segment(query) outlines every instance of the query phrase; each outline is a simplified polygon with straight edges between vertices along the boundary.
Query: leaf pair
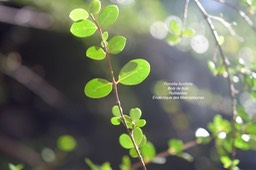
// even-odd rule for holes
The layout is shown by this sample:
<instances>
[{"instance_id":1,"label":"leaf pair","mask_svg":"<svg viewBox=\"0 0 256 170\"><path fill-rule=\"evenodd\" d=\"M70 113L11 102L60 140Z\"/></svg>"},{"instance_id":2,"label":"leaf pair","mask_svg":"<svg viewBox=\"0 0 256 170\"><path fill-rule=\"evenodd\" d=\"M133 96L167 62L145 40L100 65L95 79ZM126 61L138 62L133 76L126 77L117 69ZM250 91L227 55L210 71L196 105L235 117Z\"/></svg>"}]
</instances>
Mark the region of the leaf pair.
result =
<instances>
[{"instance_id":1,"label":"leaf pair","mask_svg":"<svg viewBox=\"0 0 256 170\"><path fill-rule=\"evenodd\" d=\"M116 5L112 5L106 6L102 11L101 9L101 5L100 1L96 0L93 0L89 5L89 10L88 8L89 14L86 10L79 8L72 10L70 14L70 17L74 22L71 27L70 30L73 35L77 37L82 38L91 36L95 33L98 28L96 24L87 18L91 16L98 14L98 18L97 20L99 27L104 28L105 28L115 23L117 19L119 14L119 10L117 6ZM94 18L91 19L94 20Z\"/></svg>"},{"instance_id":2,"label":"leaf pair","mask_svg":"<svg viewBox=\"0 0 256 170\"><path fill-rule=\"evenodd\" d=\"M176 45L180 42L182 37L191 37L195 34L195 30L190 28L183 29L182 24L180 18L179 20L171 20L169 24L169 29L171 33L171 34L167 39L168 43L171 45Z\"/></svg>"},{"instance_id":3,"label":"leaf pair","mask_svg":"<svg viewBox=\"0 0 256 170\"><path fill-rule=\"evenodd\" d=\"M142 59L135 59L130 61L121 69L121 70L118 76L118 80L117 83L120 83L124 85L135 85L139 84L146 79L149 74L150 70L150 66L148 62L146 60ZM96 78L91 80L85 85L84 92L88 97L93 98L101 98L106 96L112 91L113 87L113 83L105 79L100 78Z\"/></svg>"},{"instance_id":4,"label":"leaf pair","mask_svg":"<svg viewBox=\"0 0 256 170\"><path fill-rule=\"evenodd\" d=\"M124 48L126 44L126 38L122 36L113 36L108 42L105 40L107 40L106 36L105 39L103 36L103 40L106 41L108 52L110 54L117 54L121 52ZM106 55L106 53L103 48L104 48L104 45L102 45L102 47L97 46L93 46L87 49L86 54L87 57L94 60L101 60L105 59Z\"/></svg>"}]
</instances>

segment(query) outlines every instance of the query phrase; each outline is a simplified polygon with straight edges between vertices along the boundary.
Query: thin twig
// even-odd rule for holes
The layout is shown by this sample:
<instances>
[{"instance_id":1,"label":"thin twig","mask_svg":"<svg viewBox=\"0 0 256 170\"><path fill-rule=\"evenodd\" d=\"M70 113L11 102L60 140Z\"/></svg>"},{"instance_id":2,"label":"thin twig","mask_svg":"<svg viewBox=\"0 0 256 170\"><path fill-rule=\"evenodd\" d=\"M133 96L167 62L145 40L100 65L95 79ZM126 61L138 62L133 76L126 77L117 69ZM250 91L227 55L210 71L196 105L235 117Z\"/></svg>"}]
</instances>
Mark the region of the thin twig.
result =
<instances>
[{"instance_id":1,"label":"thin twig","mask_svg":"<svg viewBox=\"0 0 256 170\"><path fill-rule=\"evenodd\" d=\"M224 0L211 0L218 3L220 3L229 7L237 12L247 23L253 30L254 31L256 32L256 28L253 22L249 16L250 15L246 13L246 12L239 9L235 6L229 3Z\"/></svg>"},{"instance_id":2,"label":"thin twig","mask_svg":"<svg viewBox=\"0 0 256 170\"><path fill-rule=\"evenodd\" d=\"M131 139L132 142L137 154L141 164L144 170L147 170L145 163L141 154L138 146L136 143L131 131L128 126L125 118L121 104L121 102L119 98L118 88L117 86L118 82L116 81L115 77L111 60L110 55L110 53L105 40L103 39L103 35L102 30L97 21L92 14L90 15L92 19L96 25L101 39L102 39L104 51L105 51L107 60L108 61L109 69L111 75L114 92L116 100L116 102L118 106L120 113L122 122L127 131L127 133Z\"/></svg>"},{"instance_id":3,"label":"thin twig","mask_svg":"<svg viewBox=\"0 0 256 170\"><path fill-rule=\"evenodd\" d=\"M153 162L155 160L153 159L160 158L165 158L172 155L175 155L176 153L168 149L164 151L159 153L153 158L152 159L147 161L146 164L149 164ZM199 144L195 141L191 141L186 143L185 143L183 147L183 150L181 151L185 151ZM139 168L140 166L141 168L141 166L140 162L138 162L136 163L131 166L131 170L135 170Z\"/></svg>"},{"instance_id":4,"label":"thin twig","mask_svg":"<svg viewBox=\"0 0 256 170\"><path fill-rule=\"evenodd\" d=\"M189 2L191 0L186 0L184 9L183 18L183 24L182 22L183 26L183 30L184 29L186 24L188 12L188 8Z\"/></svg>"},{"instance_id":5,"label":"thin twig","mask_svg":"<svg viewBox=\"0 0 256 170\"><path fill-rule=\"evenodd\" d=\"M197 0L194 0L196 4L206 21L210 29L218 49L224 66L227 74L228 87L229 93L231 100L232 118L232 123L231 121L232 127L232 140L233 138L231 145L232 150L231 151L231 159L233 160L235 159L236 151L234 141L235 141L236 133L235 125L236 119L236 114L237 116L236 110L236 106L237 102L235 97L236 91L233 85L231 77L231 74L229 70L229 64L230 64L227 58L224 54L223 50L218 40L218 34L208 14L205 10L201 3Z\"/></svg>"}]
</instances>

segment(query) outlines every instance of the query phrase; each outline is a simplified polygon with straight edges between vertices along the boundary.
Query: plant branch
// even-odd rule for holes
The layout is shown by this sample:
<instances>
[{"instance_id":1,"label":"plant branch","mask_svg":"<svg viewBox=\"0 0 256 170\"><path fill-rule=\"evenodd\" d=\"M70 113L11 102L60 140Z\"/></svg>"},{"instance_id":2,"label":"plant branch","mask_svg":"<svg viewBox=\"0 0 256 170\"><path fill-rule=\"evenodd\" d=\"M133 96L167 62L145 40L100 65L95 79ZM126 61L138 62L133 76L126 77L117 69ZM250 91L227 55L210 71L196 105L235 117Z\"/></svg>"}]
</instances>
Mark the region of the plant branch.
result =
<instances>
[{"instance_id":1,"label":"plant branch","mask_svg":"<svg viewBox=\"0 0 256 170\"><path fill-rule=\"evenodd\" d=\"M168 149L164 151L159 153L153 158L145 163L147 164L152 163L154 159L159 158L165 158L169 156L177 154L173 151L171 151ZM183 147L183 151L185 151L199 144L195 141L191 141L186 143L185 143ZM140 166L141 168L141 166L140 162L138 162L136 163L131 166L131 170L135 170L139 168Z\"/></svg>"},{"instance_id":2,"label":"plant branch","mask_svg":"<svg viewBox=\"0 0 256 170\"><path fill-rule=\"evenodd\" d=\"M183 29L185 27L187 19L188 12L188 8L189 2L191 0L186 0L184 10L183 17L183 21L182 25L183 23Z\"/></svg>"},{"instance_id":3,"label":"plant branch","mask_svg":"<svg viewBox=\"0 0 256 170\"><path fill-rule=\"evenodd\" d=\"M227 79L229 94L231 99L232 119L232 138L233 138L232 142L231 159L234 160L236 154L235 143L234 143L236 135L236 131L235 126L237 112L236 114L236 106L237 102L235 97L236 91L233 85L231 77L231 74L229 70L229 66L230 64L226 56L225 55L223 50L218 40L218 34L212 22L211 18L205 10L201 3L200 4L199 0L194 0L198 8L202 14L208 25L210 29L213 36L215 42L219 51L221 58L227 74Z\"/></svg>"},{"instance_id":4,"label":"plant branch","mask_svg":"<svg viewBox=\"0 0 256 170\"><path fill-rule=\"evenodd\" d=\"M253 30L254 31L256 32L256 28L252 20L250 19L249 14L248 14L245 12L239 9L235 6L229 3L228 3L224 0L211 0L218 3L220 3L229 7L237 12L247 23Z\"/></svg>"},{"instance_id":5,"label":"plant branch","mask_svg":"<svg viewBox=\"0 0 256 170\"><path fill-rule=\"evenodd\" d=\"M120 112L121 118L121 120L127 132L127 133L131 139L132 142L137 154L140 161L141 165L142 166L144 170L147 170L145 163L141 154L138 146L135 141L134 136L133 138L132 132L129 128L126 121L123 111L120 99L119 98L118 89L117 85L118 83L115 78L115 77L111 60L110 55L110 53L105 40L103 38L103 34L102 30L97 21L91 13L90 15L91 17L95 24L96 24L98 32L103 43L103 47L106 54L106 58L108 63L109 69L111 75L113 86L115 96L116 100L116 102L118 106Z\"/></svg>"}]
</instances>

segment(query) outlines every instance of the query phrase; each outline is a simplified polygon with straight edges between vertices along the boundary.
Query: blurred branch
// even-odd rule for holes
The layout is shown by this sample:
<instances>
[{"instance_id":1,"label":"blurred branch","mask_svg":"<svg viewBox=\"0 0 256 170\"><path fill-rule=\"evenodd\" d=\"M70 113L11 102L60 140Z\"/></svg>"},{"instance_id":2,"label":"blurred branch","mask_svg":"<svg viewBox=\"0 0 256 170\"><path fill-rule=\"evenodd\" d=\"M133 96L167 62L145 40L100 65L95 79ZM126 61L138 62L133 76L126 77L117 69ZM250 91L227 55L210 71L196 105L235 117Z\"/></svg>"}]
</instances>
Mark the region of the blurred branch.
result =
<instances>
[{"instance_id":1,"label":"blurred branch","mask_svg":"<svg viewBox=\"0 0 256 170\"><path fill-rule=\"evenodd\" d=\"M39 12L33 9L28 7L24 7L20 9L9 7L2 5L0 5L0 22L16 25L20 26L37 28L38 29L45 29L49 28L52 24L52 21L49 15L45 13L41 12Z\"/></svg>"},{"instance_id":2,"label":"blurred branch","mask_svg":"<svg viewBox=\"0 0 256 170\"><path fill-rule=\"evenodd\" d=\"M247 23L253 30L254 31L256 32L256 27L254 25L253 21L250 19L249 14L248 14L240 9L239 9L235 6L229 3L224 0L211 0L216 2L219 3L220 3L227 6L236 11L237 11L237 12Z\"/></svg>"},{"instance_id":3,"label":"blurred branch","mask_svg":"<svg viewBox=\"0 0 256 170\"><path fill-rule=\"evenodd\" d=\"M172 155L175 155L176 153L171 151L168 149L164 151L159 153L152 159L144 163L147 164L151 163L155 160L153 159L160 158L165 158ZM185 151L199 144L195 141L191 141L186 143L185 143L183 147L183 150L181 151ZM131 170L135 170L141 167L141 166L140 162L138 162L136 163L131 166Z\"/></svg>"},{"instance_id":4,"label":"blurred branch","mask_svg":"<svg viewBox=\"0 0 256 170\"><path fill-rule=\"evenodd\" d=\"M63 113L67 113L70 111L67 109L69 105L70 107L70 103L66 97L59 91L54 87L52 86L38 75L35 73L30 69L24 65L21 64L21 56L17 53L11 53L6 57L2 57L0 61L0 71L16 80L42 99L45 103L58 110L62 112Z\"/></svg>"},{"instance_id":5,"label":"blurred branch","mask_svg":"<svg viewBox=\"0 0 256 170\"><path fill-rule=\"evenodd\" d=\"M199 10L202 14L207 23L212 34L215 42L217 46L219 52L223 63L223 65L225 68L227 75L226 79L227 79L229 93L231 100L231 106L232 112L231 110L232 118L232 122L231 120L232 126L232 138L233 138L231 150L231 156L232 160L234 160L236 153L235 145L236 131L235 125L236 119L236 114L237 116L236 110L236 106L237 102L235 96L235 95L237 92L232 82L231 75L229 68L230 63L225 55L223 50L218 40L218 34L212 22L211 18L202 5L199 1L200 0L194 0Z\"/></svg>"},{"instance_id":6,"label":"blurred branch","mask_svg":"<svg viewBox=\"0 0 256 170\"><path fill-rule=\"evenodd\" d=\"M15 141L4 136L0 135L0 150L5 153L16 158L34 168L34 169L43 170L50 170L53 168L50 168L47 164L43 162L39 154L30 148L25 145L19 143Z\"/></svg>"}]
</instances>

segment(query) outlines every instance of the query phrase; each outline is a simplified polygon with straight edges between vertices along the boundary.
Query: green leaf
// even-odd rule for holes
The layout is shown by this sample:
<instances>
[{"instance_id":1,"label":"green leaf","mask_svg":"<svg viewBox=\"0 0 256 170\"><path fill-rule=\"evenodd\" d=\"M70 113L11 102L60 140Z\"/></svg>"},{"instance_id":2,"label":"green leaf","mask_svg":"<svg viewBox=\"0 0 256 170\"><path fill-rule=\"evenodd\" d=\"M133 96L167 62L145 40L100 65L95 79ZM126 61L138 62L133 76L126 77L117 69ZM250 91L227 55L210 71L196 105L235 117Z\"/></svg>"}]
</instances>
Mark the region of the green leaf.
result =
<instances>
[{"instance_id":1,"label":"green leaf","mask_svg":"<svg viewBox=\"0 0 256 170\"><path fill-rule=\"evenodd\" d=\"M143 147L147 142L146 134L145 136L143 133L143 137L141 143L140 142L139 147Z\"/></svg>"},{"instance_id":2,"label":"green leaf","mask_svg":"<svg viewBox=\"0 0 256 170\"><path fill-rule=\"evenodd\" d=\"M147 142L146 144L141 147L141 153L145 161L149 161L155 157L156 153L155 147L154 146L151 142Z\"/></svg>"},{"instance_id":3,"label":"green leaf","mask_svg":"<svg viewBox=\"0 0 256 170\"><path fill-rule=\"evenodd\" d=\"M111 119L111 123L114 125L120 125L121 121L119 117L112 117Z\"/></svg>"},{"instance_id":4,"label":"green leaf","mask_svg":"<svg viewBox=\"0 0 256 170\"><path fill-rule=\"evenodd\" d=\"M137 127L135 128L134 129L132 135L133 135L135 142L137 145L141 145L140 144L142 141L143 137L143 133L141 129L142 128Z\"/></svg>"},{"instance_id":5,"label":"green leaf","mask_svg":"<svg viewBox=\"0 0 256 170\"><path fill-rule=\"evenodd\" d=\"M107 96L112 90L112 83L104 79L99 78L95 78L95 79L90 80L86 85L84 89L84 91L85 95L91 98L101 98Z\"/></svg>"},{"instance_id":6,"label":"green leaf","mask_svg":"<svg viewBox=\"0 0 256 170\"><path fill-rule=\"evenodd\" d=\"M105 42L107 40L109 35L108 32L104 32L102 35L102 38Z\"/></svg>"},{"instance_id":7,"label":"green leaf","mask_svg":"<svg viewBox=\"0 0 256 170\"><path fill-rule=\"evenodd\" d=\"M136 152L135 148L131 148L129 152L130 156L133 158L137 158L138 156L137 152Z\"/></svg>"},{"instance_id":8,"label":"green leaf","mask_svg":"<svg viewBox=\"0 0 256 170\"><path fill-rule=\"evenodd\" d=\"M98 0L92 0L89 5L88 8L89 13L96 14L98 14L101 9L101 2Z\"/></svg>"},{"instance_id":9,"label":"green leaf","mask_svg":"<svg viewBox=\"0 0 256 170\"><path fill-rule=\"evenodd\" d=\"M174 20L170 21L170 30L171 30L173 34L180 36L182 32L182 29L181 24Z\"/></svg>"},{"instance_id":10,"label":"green leaf","mask_svg":"<svg viewBox=\"0 0 256 170\"><path fill-rule=\"evenodd\" d=\"M113 24L114 24L117 19L119 14L119 10L117 5L108 5L110 6L106 6L100 13L98 19L99 25L104 28L109 26Z\"/></svg>"},{"instance_id":11,"label":"green leaf","mask_svg":"<svg viewBox=\"0 0 256 170\"><path fill-rule=\"evenodd\" d=\"M173 154L178 154L176 153L182 152L183 148L183 141L176 139L171 139L173 140L169 140L168 144L169 148L169 152Z\"/></svg>"},{"instance_id":12,"label":"green leaf","mask_svg":"<svg viewBox=\"0 0 256 170\"><path fill-rule=\"evenodd\" d=\"M9 166L9 170L22 170L23 169L23 165L21 164L16 165L9 163L8 166Z\"/></svg>"},{"instance_id":13,"label":"green leaf","mask_svg":"<svg viewBox=\"0 0 256 170\"><path fill-rule=\"evenodd\" d=\"M123 170L130 170L131 168L131 161L129 157L127 156L123 156L122 159L122 164L120 165L120 169Z\"/></svg>"},{"instance_id":14,"label":"green leaf","mask_svg":"<svg viewBox=\"0 0 256 170\"><path fill-rule=\"evenodd\" d=\"M129 136L130 135L125 134L121 134L121 136L119 138L119 142L122 147L126 149L130 149L134 147L131 139Z\"/></svg>"},{"instance_id":15,"label":"green leaf","mask_svg":"<svg viewBox=\"0 0 256 170\"><path fill-rule=\"evenodd\" d=\"M121 70L118 78L120 79L117 81L125 85L135 85L139 84L146 79L150 72L150 66L148 62L146 60L142 59L136 59L129 61Z\"/></svg>"},{"instance_id":16,"label":"green leaf","mask_svg":"<svg viewBox=\"0 0 256 170\"><path fill-rule=\"evenodd\" d=\"M246 129L245 130L247 134L251 134L256 135L256 123L250 122L247 124L246 125Z\"/></svg>"},{"instance_id":17,"label":"green leaf","mask_svg":"<svg viewBox=\"0 0 256 170\"><path fill-rule=\"evenodd\" d=\"M128 128L132 129L133 127L133 123L130 117L131 116L125 115L124 115Z\"/></svg>"},{"instance_id":18,"label":"green leaf","mask_svg":"<svg viewBox=\"0 0 256 170\"><path fill-rule=\"evenodd\" d=\"M146 120L142 119L135 121L135 125L139 127L144 127L146 124Z\"/></svg>"},{"instance_id":19,"label":"green leaf","mask_svg":"<svg viewBox=\"0 0 256 170\"><path fill-rule=\"evenodd\" d=\"M243 120L248 121L250 119L249 116L242 106L238 106L240 107L237 107L236 112L237 110L238 116L240 116Z\"/></svg>"},{"instance_id":20,"label":"green leaf","mask_svg":"<svg viewBox=\"0 0 256 170\"><path fill-rule=\"evenodd\" d=\"M250 148L250 143L245 141L240 137L236 137L235 142L234 144L236 145L234 146L242 150L249 150Z\"/></svg>"},{"instance_id":21,"label":"green leaf","mask_svg":"<svg viewBox=\"0 0 256 170\"><path fill-rule=\"evenodd\" d=\"M117 117L121 116L121 115L118 105L116 105L112 107L112 111L113 115Z\"/></svg>"},{"instance_id":22,"label":"green leaf","mask_svg":"<svg viewBox=\"0 0 256 170\"><path fill-rule=\"evenodd\" d=\"M93 47L88 48L86 52L86 56L89 58L96 60L100 60L104 59L106 55L105 51L101 48L96 46L91 46Z\"/></svg>"},{"instance_id":23,"label":"green leaf","mask_svg":"<svg viewBox=\"0 0 256 170\"><path fill-rule=\"evenodd\" d=\"M195 35L195 30L190 28L185 29L182 33L182 36L187 37L191 37Z\"/></svg>"},{"instance_id":24,"label":"green leaf","mask_svg":"<svg viewBox=\"0 0 256 170\"><path fill-rule=\"evenodd\" d=\"M113 54L117 54L121 52L124 48L126 44L126 38L122 36L115 36L111 38L108 43L108 48L110 53Z\"/></svg>"},{"instance_id":25,"label":"green leaf","mask_svg":"<svg viewBox=\"0 0 256 170\"><path fill-rule=\"evenodd\" d=\"M130 116L132 120L132 121L136 121L139 120L142 114L141 110L138 108L132 108L130 111Z\"/></svg>"},{"instance_id":26,"label":"green leaf","mask_svg":"<svg viewBox=\"0 0 256 170\"><path fill-rule=\"evenodd\" d=\"M76 9L75 9L71 11L69 16L73 21L86 20L87 19L89 15L87 11L83 9L79 8L78 8Z\"/></svg>"},{"instance_id":27,"label":"green leaf","mask_svg":"<svg viewBox=\"0 0 256 170\"><path fill-rule=\"evenodd\" d=\"M79 20L81 21L74 22L71 27L70 30L73 35L80 38L88 37L93 35L97 29L96 25L92 22L88 20Z\"/></svg>"},{"instance_id":28,"label":"green leaf","mask_svg":"<svg viewBox=\"0 0 256 170\"><path fill-rule=\"evenodd\" d=\"M171 35L167 40L168 44L172 46L179 44L181 40L181 37L176 35Z\"/></svg>"},{"instance_id":29,"label":"green leaf","mask_svg":"<svg viewBox=\"0 0 256 170\"><path fill-rule=\"evenodd\" d=\"M77 143L74 137L73 137L69 135L63 135L59 137L57 141L58 148L63 151L67 151L66 152L74 150L75 146L76 148Z\"/></svg>"},{"instance_id":30,"label":"green leaf","mask_svg":"<svg viewBox=\"0 0 256 170\"><path fill-rule=\"evenodd\" d=\"M218 72L214 63L215 62L213 62L209 60L208 63L208 67L215 77L217 75L218 73Z\"/></svg>"}]
</instances>

